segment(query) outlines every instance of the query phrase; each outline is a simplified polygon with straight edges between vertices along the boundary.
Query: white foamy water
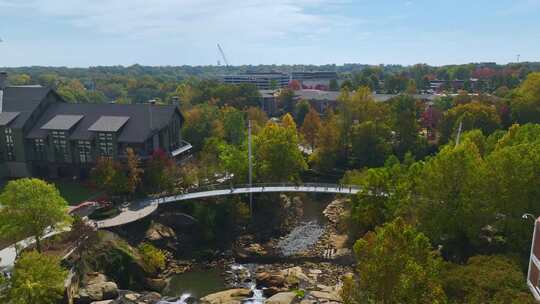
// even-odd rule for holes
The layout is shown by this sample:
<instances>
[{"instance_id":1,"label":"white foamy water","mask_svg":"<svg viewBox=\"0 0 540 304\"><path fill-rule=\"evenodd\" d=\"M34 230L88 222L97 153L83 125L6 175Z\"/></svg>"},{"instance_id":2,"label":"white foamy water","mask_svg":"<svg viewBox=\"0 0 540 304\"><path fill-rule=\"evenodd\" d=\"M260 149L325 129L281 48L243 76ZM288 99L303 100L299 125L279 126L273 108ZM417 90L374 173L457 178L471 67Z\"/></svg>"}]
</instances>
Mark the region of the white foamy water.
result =
<instances>
[{"instance_id":1,"label":"white foamy water","mask_svg":"<svg viewBox=\"0 0 540 304\"><path fill-rule=\"evenodd\" d=\"M284 256L290 256L301 252L307 250L311 246L315 244L324 233L324 227L323 227L315 221L309 221L301 224L297 227L292 230L290 234L283 239L278 242L277 246L281 251Z\"/></svg>"}]
</instances>

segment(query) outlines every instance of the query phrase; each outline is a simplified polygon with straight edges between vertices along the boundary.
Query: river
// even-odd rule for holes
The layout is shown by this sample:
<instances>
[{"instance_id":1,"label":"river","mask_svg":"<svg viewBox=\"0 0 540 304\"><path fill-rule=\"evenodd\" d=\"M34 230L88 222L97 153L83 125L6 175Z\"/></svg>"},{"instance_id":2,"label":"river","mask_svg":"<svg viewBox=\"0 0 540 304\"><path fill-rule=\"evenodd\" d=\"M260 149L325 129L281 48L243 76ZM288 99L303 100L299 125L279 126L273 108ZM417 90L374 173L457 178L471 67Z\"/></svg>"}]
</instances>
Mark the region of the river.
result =
<instances>
[{"instance_id":1,"label":"river","mask_svg":"<svg viewBox=\"0 0 540 304\"><path fill-rule=\"evenodd\" d=\"M220 268L202 269L195 269L189 272L172 277L166 289L164 290L163 295L176 301L169 302L165 301L160 302L163 304L173 303L178 304L186 304L189 299L198 299L209 294L233 288L249 288L253 290L253 294L252 298L243 300L245 304L262 304L265 300L262 290L256 288L254 274L258 264L234 264L224 269ZM277 243L276 250L286 257L294 255L303 251L307 250L318 241L325 231L324 226L328 220L321 214L327 204L314 201L304 203L303 210L303 215L297 226Z\"/></svg>"}]
</instances>

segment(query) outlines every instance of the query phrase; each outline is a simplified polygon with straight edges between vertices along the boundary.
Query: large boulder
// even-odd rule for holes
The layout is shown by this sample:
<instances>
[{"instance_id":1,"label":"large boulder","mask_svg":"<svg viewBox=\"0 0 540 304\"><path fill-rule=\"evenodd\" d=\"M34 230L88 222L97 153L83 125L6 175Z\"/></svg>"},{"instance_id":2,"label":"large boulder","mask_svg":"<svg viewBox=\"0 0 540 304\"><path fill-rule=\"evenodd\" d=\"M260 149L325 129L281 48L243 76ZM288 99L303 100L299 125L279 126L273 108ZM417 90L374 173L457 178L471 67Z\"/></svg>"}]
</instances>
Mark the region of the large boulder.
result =
<instances>
[{"instance_id":1,"label":"large boulder","mask_svg":"<svg viewBox=\"0 0 540 304\"><path fill-rule=\"evenodd\" d=\"M241 304L244 299L250 297L251 293L251 289L233 289L211 294L204 297L200 299L200 304Z\"/></svg>"},{"instance_id":2,"label":"large boulder","mask_svg":"<svg viewBox=\"0 0 540 304\"><path fill-rule=\"evenodd\" d=\"M341 298L337 293L331 292L315 291L311 291L310 293L309 291L309 295L315 298L319 303L326 302L342 302Z\"/></svg>"},{"instance_id":3,"label":"large boulder","mask_svg":"<svg viewBox=\"0 0 540 304\"><path fill-rule=\"evenodd\" d=\"M281 271L282 274L285 278L286 283L290 286L298 285L298 284L302 282L307 283L312 283L313 280L308 277L303 271L301 267L298 266L285 269Z\"/></svg>"},{"instance_id":4,"label":"large boulder","mask_svg":"<svg viewBox=\"0 0 540 304\"><path fill-rule=\"evenodd\" d=\"M152 223L152 224L145 234L146 239L150 240L151 241L158 241L164 239L176 238L176 234L174 230L171 228L166 226L159 223Z\"/></svg>"},{"instance_id":5,"label":"large boulder","mask_svg":"<svg viewBox=\"0 0 540 304\"><path fill-rule=\"evenodd\" d=\"M281 292L283 293L278 293L274 295L265 301L265 304L292 304L296 299L296 293L292 292Z\"/></svg>"},{"instance_id":6,"label":"large boulder","mask_svg":"<svg viewBox=\"0 0 540 304\"><path fill-rule=\"evenodd\" d=\"M158 278L148 278L145 280L146 286L147 288L152 291L160 292L166 287L167 283L168 282L164 279Z\"/></svg>"},{"instance_id":7,"label":"large boulder","mask_svg":"<svg viewBox=\"0 0 540 304\"><path fill-rule=\"evenodd\" d=\"M113 300L117 298L119 293L117 284L114 282L108 281L106 276L100 273L88 273L82 281L83 285L75 299L76 304L86 304L98 301L109 300Z\"/></svg>"},{"instance_id":8,"label":"large boulder","mask_svg":"<svg viewBox=\"0 0 540 304\"><path fill-rule=\"evenodd\" d=\"M286 282L286 278L285 277L282 273L278 272L273 273L265 272L261 272L263 273L258 273L256 276L256 281L258 286L265 287L284 287Z\"/></svg>"},{"instance_id":9,"label":"large boulder","mask_svg":"<svg viewBox=\"0 0 540 304\"><path fill-rule=\"evenodd\" d=\"M119 294L117 285L113 282L101 282L86 286L85 288L80 289L78 296L76 296L75 300L77 304L86 304L97 301L109 300L113 300L117 298Z\"/></svg>"}]
</instances>

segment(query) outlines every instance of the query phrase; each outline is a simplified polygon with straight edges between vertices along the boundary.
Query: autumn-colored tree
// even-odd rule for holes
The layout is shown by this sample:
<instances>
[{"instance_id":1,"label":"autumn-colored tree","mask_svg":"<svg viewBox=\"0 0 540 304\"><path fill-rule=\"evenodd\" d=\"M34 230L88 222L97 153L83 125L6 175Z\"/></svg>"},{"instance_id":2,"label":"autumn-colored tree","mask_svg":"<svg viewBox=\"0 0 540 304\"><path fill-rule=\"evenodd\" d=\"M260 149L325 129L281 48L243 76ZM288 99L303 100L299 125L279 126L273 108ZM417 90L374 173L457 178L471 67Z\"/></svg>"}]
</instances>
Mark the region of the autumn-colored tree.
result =
<instances>
[{"instance_id":1,"label":"autumn-colored tree","mask_svg":"<svg viewBox=\"0 0 540 304\"><path fill-rule=\"evenodd\" d=\"M302 85L301 85L300 81L296 80L291 80L289 83L288 88L293 91L297 91L302 89Z\"/></svg>"},{"instance_id":2,"label":"autumn-colored tree","mask_svg":"<svg viewBox=\"0 0 540 304\"><path fill-rule=\"evenodd\" d=\"M531 304L536 303L527 289L523 273L518 264L507 257L501 256L474 256L469 259L465 265L448 264L442 274L444 289L449 299L454 303L492 303L496 304L515 303L527 303Z\"/></svg>"},{"instance_id":3,"label":"autumn-colored tree","mask_svg":"<svg viewBox=\"0 0 540 304\"><path fill-rule=\"evenodd\" d=\"M92 169L90 173L90 177L94 185L101 190L105 191L110 194L112 193L114 179L118 171L118 167L115 163L113 159L109 157L97 157L95 166Z\"/></svg>"},{"instance_id":4,"label":"autumn-colored tree","mask_svg":"<svg viewBox=\"0 0 540 304\"><path fill-rule=\"evenodd\" d=\"M296 131L296 124L293 118L290 113L286 113L282 118L281 122L284 127L294 131L295 133Z\"/></svg>"},{"instance_id":5,"label":"autumn-colored tree","mask_svg":"<svg viewBox=\"0 0 540 304\"><path fill-rule=\"evenodd\" d=\"M306 115L304 119L300 130L304 138L311 148L315 149L316 145L317 135L322 127L321 122L319 115L317 111L310 107L309 111Z\"/></svg>"},{"instance_id":6,"label":"autumn-colored tree","mask_svg":"<svg viewBox=\"0 0 540 304\"><path fill-rule=\"evenodd\" d=\"M354 251L357 258L357 271L359 278L355 283L356 287L353 296L343 295L350 303L383 303L387 304L396 303L446 303L446 297L441 285L440 274L442 261L432 249L428 238L413 227L405 223L400 217L368 234L354 244Z\"/></svg>"},{"instance_id":7,"label":"autumn-colored tree","mask_svg":"<svg viewBox=\"0 0 540 304\"><path fill-rule=\"evenodd\" d=\"M311 156L310 161L317 170L327 172L334 169L339 156L340 142L340 131L337 116L331 111L329 111L317 135L317 148Z\"/></svg>"},{"instance_id":8,"label":"autumn-colored tree","mask_svg":"<svg viewBox=\"0 0 540 304\"><path fill-rule=\"evenodd\" d=\"M266 124L268 120L268 117L264 111L257 107L251 107L247 109L247 116L250 121L251 119L252 125L252 130L253 134L257 134Z\"/></svg>"},{"instance_id":9,"label":"autumn-colored tree","mask_svg":"<svg viewBox=\"0 0 540 304\"><path fill-rule=\"evenodd\" d=\"M168 156L165 151L158 149L152 155L146 166L143 179L146 192L151 193L174 192L179 176L179 171L174 161L170 158Z\"/></svg>"},{"instance_id":10,"label":"autumn-colored tree","mask_svg":"<svg viewBox=\"0 0 540 304\"><path fill-rule=\"evenodd\" d=\"M129 194L134 194L138 187L141 181L143 172L144 172L140 167L140 160L132 148L127 148L126 151L127 160L126 161L127 181L127 185Z\"/></svg>"}]
</instances>

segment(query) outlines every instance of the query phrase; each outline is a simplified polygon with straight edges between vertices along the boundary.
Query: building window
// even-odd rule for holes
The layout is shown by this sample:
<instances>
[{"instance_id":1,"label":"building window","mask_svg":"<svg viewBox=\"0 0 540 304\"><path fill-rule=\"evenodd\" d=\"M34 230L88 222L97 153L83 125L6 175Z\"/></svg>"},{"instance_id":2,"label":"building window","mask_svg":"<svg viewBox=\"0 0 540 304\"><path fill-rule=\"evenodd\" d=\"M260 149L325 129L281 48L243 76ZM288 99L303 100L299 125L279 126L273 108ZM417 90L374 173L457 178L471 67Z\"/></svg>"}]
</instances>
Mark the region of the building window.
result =
<instances>
[{"instance_id":1,"label":"building window","mask_svg":"<svg viewBox=\"0 0 540 304\"><path fill-rule=\"evenodd\" d=\"M113 134L111 133L99 133L98 136L99 147L99 151L101 156L113 156Z\"/></svg>"},{"instance_id":2,"label":"building window","mask_svg":"<svg viewBox=\"0 0 540 304\"><path fill-rule=\"evenodd\" d=\"M67 160L68 158L68 153L67 144L66 133L62 131L52 131L52 137L55 154L57 160Z\"/></svg>"},{"instance_id":3,"label":"building window","mask_svg":"<svg viewBox=\"0 0 540 304\"><path fill-rule=\"evenodd\" d=\"M6 128L5 131L6 152L7 160L10 161L15 161L14 147L14 143L13 132L11 128Z\"/></svg>"},{"instance_id":4,"label":"building window","mask_svg":"<svg viewBox=\"0 0 540 304\"><path fill-rule=\"evenodd\" d=\"M78 141L79 157L80 162L83 163L87 163L91 162L91 146L90 141Z\"/></svg>"},{"instance_id":5,"label":"building window","mask_svg":"<svg viewBox=\"0 0 540 304\"><path fill-rule=\"evenodd\" d=\"M44 140L42 139L34 139L34 149L35 155L38 160L44 160L45 150Z\"/></svg>"}]
</instances>

